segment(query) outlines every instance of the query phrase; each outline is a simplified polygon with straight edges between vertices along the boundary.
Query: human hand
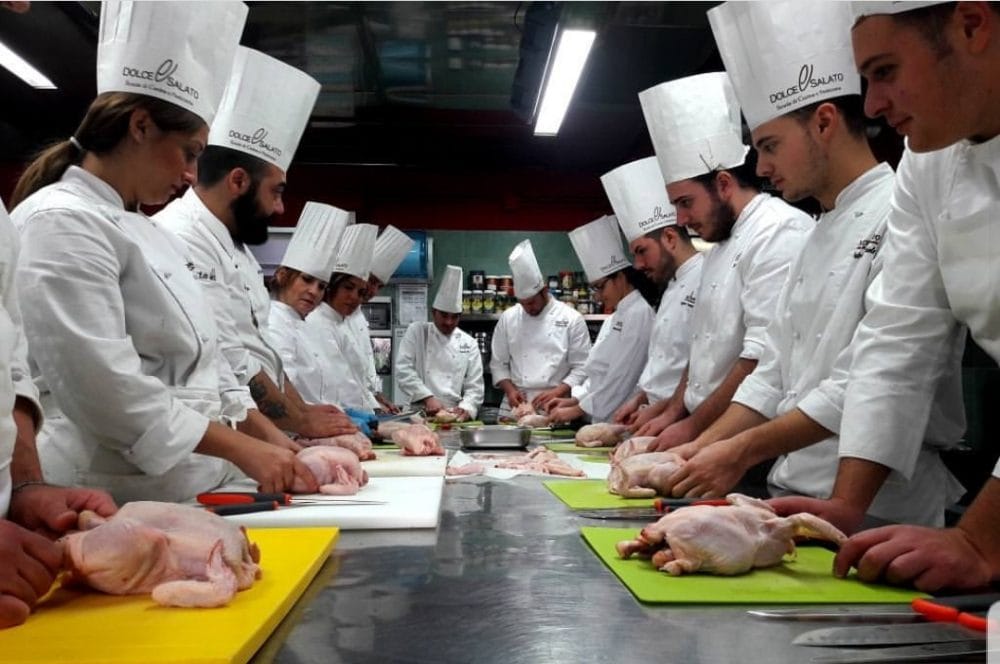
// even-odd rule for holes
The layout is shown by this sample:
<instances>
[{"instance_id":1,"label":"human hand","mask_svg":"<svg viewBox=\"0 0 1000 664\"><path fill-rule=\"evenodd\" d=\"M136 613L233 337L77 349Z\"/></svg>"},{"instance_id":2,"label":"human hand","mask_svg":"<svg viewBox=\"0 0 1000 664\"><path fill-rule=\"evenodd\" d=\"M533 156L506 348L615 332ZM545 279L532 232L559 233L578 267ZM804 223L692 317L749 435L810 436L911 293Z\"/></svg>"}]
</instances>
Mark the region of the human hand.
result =
<instances>
[{"instance_id":1,"label":"human hand","mask_svg":"<svg viewBox=\"0 0 1000 664\"><path fill-rule=\"evenodd\" d=\"M8 520L0 519L0 629L21 624L27 619L34 605L50 588L62 565L62 551L59 545Z\"/></svg>"},{"instance_id":2,"label":"human hand","mask_svg":"<svg viewBox=\"0 0 1000 664\"><path fill-rule=\"evenodd\" d=\"M291 491L297 480L300 487L305 487L302 493L315 493L318 489L318 483L309 468L291 451L251 438L231 460L245 473L259 483L259 491L267 493Z\"/></svg>"},{"instance_id":3,"label":"human hand","mask_svg":"<svg viewBox=\"0 0 1000 664\"><path fill-rule=\"evenodd\" d=\"M639 406L637 399L633 398L628 400L617 409L616 409L612 415L612 423L617 424L631 424L630 419L637 413Z\"/></svg>"},{"instance_id":4,"label":"human hand","mask_svg":"<svg viewBox=\"0 0 1000 664\"><path fill-rule=\"evenodd\" d=\"M423 406L427 415L433 415L442 410L445 410L444 404L432 395L423 401Z\"/></svg>"},{"instance_id":5,"label":"human hand","mask_svg":"<svg viewBox=\"0 0 1000 664\"><path fill-rule=\"evenodd\" d=\"M699 434L690 418L685 418L671 424L661 431L653 442L647 448L649 452L666 451L683 444L692 441Z\"/></svg>"},{"instance_id":6,"label":"human hand","mask_svg":"<svg viewBox=\"0 0 1000 664\"><path fill-rule=\"evenodd\" d=\"M584 412L579 406L573 405L553 409L548 413L550 421L554 424L571 422L583 416Z\"/></svg>"},{"instance_id":7,"label":"human hand","mask_svg":"<svg viewBox=\"0 0 1000 664\"><path fill-rule=\"evenodd\" d=\"M509 387L505 392L511 409L515 408L523 403L527 400L525 394L519 390L513 387Z\"/></svg>"},{"instance_id":8,"label":"human hand","mask_svg":"<svg viewBox=\"0 0 1000 664\"><path fill-rule=\"evenodd\" d=\"M808 512L820 517L829 522L848 535L856 531L861 524L865 516L864 511L850 504L845 500L836 498L822 499L800 496L789 496L769 499L768 503L781 517L801 512Z\"/></svg>"},{"instance_id":9,"label":"human hand","mask_svg":"<svg viewBox=\"0 0 1000 664\"><path fill-rule=\"evenodd\" d=\"M545 408L546 412L551 413L552 410L559 408L574 406L578 404L578 400L571 397L560 397L549 400L546 404Z\"/></svg>"},{"instance_id":10,"label":"human hand","mask_svg":"<svg viewBox=\"0 0 1000 664\"><path fill-rule=\"evenodd\" d=\"M560 385L540 393L532 400L532 406L538 411L546 411L546 404L553 400L568 395L570 389L568 385L564 384Z\"/></svg>"},{"instance_id":11,"label":"human hand","mask_svg":"<svg viewBox=\"0 0 1000 664\"><path fill-rule=\"evenodd\" d=\"M672 451L691 455L686 463L677 470L670 479L673 486L672 493L673 497L704 498L725 496L740 480L752 464L748 464L745 456L745 447L738 439L730 438L709 445L698 450L694 442L675 447Z\"/></svg>"},{"instance_id":12,"label":"human hand","mask_svg":"<svg viewBox=\"0 0 1000 664\"><path fill-rule=\"evenodd\" d=\"M468 421L471 419L470 415L467 411L460 407L456 407L450 410L457 416L457 421L462 422Z\"/></svg>"},{"instance_id":13,"label":"human hand","mask_svg":"<svg viewBox=\"0 0 1000 664\"><path fill-rule=\"evenodd\" d=\"M348 415L338 410L333 411L331 406L311 406L306 409L302 424L297 432L305 438L317 438L332 437L340 435L349 435L357 432L358 428Z\"/></svg>"},{"instance_id":14,"label":"human hand","mask_svg":"<svg viewBox=\"0 0 1000 664\"><path fill-rule=\"evenodd\" d=\"M77 528L78 514L86 509L92 511L103 517L109 517L118 510L110 494L98 489L61 487L42 484L36 485L32 484L22 488L12 495L8 516L10 520L28 529L52 538L58 537L68 531Z\"/></svg>"},{"instance_id":15,"label":"human hand","mask_svg":"<svg viewBox=\"0 0 1000 664\"><path fill-rule=\"evenodd\" d=\"M850 538L842 545L834 561L834 575L844 578L852 567L856 568L858 578L866 582L882 581L895 585L911 585L921 591L930 593L943 589L974 589L987 586L992 582L991 566L961 528L938 529L907 525L893 525L860 532Z\"/></svg>"}]
</instances>

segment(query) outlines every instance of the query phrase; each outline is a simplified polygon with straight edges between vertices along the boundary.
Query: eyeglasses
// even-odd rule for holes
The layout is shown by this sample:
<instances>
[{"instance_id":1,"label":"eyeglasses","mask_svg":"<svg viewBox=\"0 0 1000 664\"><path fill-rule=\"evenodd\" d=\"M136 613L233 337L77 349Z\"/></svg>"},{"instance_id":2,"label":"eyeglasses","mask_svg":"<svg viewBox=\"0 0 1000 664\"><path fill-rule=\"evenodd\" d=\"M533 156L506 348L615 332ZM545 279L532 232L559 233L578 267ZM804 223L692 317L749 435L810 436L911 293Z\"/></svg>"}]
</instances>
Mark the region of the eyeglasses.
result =
<instances>
[{"instance_id":1,"label":"eyeglasses","mask_svg":"<svg viewBox=\"0 0 1000 664\"><path fill-rule=\"evenodd\" d=\"M594 289L599 292L603 291L604 287L610 282L610 278L604 278L593 285Z\"/></svg>"}]
</instances>

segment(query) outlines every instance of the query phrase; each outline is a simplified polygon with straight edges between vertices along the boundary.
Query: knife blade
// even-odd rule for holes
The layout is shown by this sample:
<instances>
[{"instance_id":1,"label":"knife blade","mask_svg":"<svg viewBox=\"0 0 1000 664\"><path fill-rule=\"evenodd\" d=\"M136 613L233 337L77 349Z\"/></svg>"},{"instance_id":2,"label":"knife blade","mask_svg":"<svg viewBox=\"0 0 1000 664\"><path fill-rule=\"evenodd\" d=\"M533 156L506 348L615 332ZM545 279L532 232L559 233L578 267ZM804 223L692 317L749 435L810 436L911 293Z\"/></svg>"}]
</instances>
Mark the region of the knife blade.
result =
<instances>
[{"instance_id":1,"label":"knife blade","mask_svg":"<svg viewBox=\"0 0 1000 664\"><path fill-rule=\"evenodd\" d=\"M906 624L835 627L818 629L802 633L791 642L795 645L828 647L845 646L881 646L962 641L980 639L983 633L955 624L947 623L918 623Z\"/></svg>"},{"instance_id":2,"label":"knife blade","mask_svg":"<svg viewBox=\"0 0 1000 664\"><path fill-rule=\"evenodd\" d=\"M576 515L588 518L609 520L658 519L673 509L696 505L724 506L729 504L726 499L674 498L656 498L652 506L644 507L604 508L574 511Z\"/></svg>"},{"instance_id":3,"label":"knife blade","mask_svg":"<svg viewBox=\"0 0 1000 664\"><path fill-rule=\"evenodd\" d=\"M986 639L941 643L923 644L917 645L859 650L846 650L840 653L815 657L810 661L816 664L867 664L899 662L920 662L953 661L960 657L967 657L1000 652L988 650Z\"/></svg>"},{"instance_id":4,"label":"knife blade","mask_svg":"<svg viewBox=\"0 0 1000 664\"><path fill-rule=\"evenodd\" d=\"M925 618L908 607L884 609L873 609L855 606L853 607L825 607L820 609L812 608L804 609L800 608L784 609L762 609L748 610L746 614L767 620L813 621L824 622L866 622L901 623L924 622Z\"/></svg>"}]
</instances>

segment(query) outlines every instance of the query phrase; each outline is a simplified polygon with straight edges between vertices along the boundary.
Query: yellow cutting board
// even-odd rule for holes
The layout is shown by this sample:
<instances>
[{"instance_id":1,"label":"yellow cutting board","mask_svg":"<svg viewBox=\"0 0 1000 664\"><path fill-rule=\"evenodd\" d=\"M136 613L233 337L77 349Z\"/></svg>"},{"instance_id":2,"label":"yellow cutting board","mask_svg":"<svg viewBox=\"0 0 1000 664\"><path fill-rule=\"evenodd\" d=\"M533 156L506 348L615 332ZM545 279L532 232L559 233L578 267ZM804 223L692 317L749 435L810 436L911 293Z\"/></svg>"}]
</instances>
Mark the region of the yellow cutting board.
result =
<instances>
[{"instance_id":1,"label":"yellow cutting board","mask_svg":"<svg viewBox=\"0 0 1000 664\"><path fill-rule=\"evenodd\" d=\"M196 664L245 663L253 655L295 603L329 555L339 535L338 528L296 528L292 529L250 529L247 534L261 549L262 577L250 588L237 594L228 607L208 609L169 608L156 605L149 596L111 596L95 592L61 589L37 608L24 625L0 631L0 661L5 663L88 664L160 664L173 663Z\"/></svg>"}]
</instances>

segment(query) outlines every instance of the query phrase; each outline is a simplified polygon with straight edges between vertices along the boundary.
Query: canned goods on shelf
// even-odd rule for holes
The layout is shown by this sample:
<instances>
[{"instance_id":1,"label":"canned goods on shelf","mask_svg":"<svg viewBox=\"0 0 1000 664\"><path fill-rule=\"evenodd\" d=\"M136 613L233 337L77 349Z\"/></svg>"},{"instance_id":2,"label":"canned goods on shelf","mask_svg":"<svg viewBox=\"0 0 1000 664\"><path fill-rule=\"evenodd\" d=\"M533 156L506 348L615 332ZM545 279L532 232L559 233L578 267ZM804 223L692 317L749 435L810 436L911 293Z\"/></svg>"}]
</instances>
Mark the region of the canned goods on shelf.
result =
<instances>
[{"instance_id":1,"label":"canned goods on shelf","mask_svg":"<svg viewBox=\"0 0 1000 664\"><path fill-rule=\"evenodd\" d=\"M500 286L498 292L504 293L509 296L514 296L513 284L513 280L511 275L502 275L500 278Z\"/></svg>"},{"instance_id":2,"label":"canned goods on shelf","mask_svg":"<svg viewBox=\"0 0 1000 664\"><path fill-rule=\"evenodd\" d=\"M463 290L462 297L462 313L471 313L472 290Z\"/></svg>"},{"instance_id":3,"label":"canned goods on shelf","mask_svg":"<svg viewBox=\"0 0 1000 664\"><path fill-rule=\"evenodd\" d=\"M482 309L482 313L487 314L495 313L496 299L496 291L487 289L483 292Z\"/></svg>"},{"instance_id":4,"label":"canned goods on shelf","mask_svg":"<svg viewBox=\"0 0 1000 664\"><path fill-rule=\"evenodd\" d=\"M559 275L560 287L565 291L574 289L575 287L574 273L570 271L560 271Z\"/></svg>"},{"instance_id":5,"label":"canned goods on shelf","mask_svg":"<svg viewBox=\"0 0 1000 664\"><path fill-rule=\"evenodd\" d=\"M483 301L483 290L472 290L470 312L473 314L478 314L482 313Z\"/></svg>"},{"instance_id":6,"label":"canned goods on shelf","mask_svg":"<svg viewBox=\"0 0 1000 664\"><path fill-rule=\"evenodd\" d=\"M495 292L499 291L499 285L500 277L496 275L486 275L485 280L485 286L484 290L491 290Z\"/></svg>"}]
</instances>

